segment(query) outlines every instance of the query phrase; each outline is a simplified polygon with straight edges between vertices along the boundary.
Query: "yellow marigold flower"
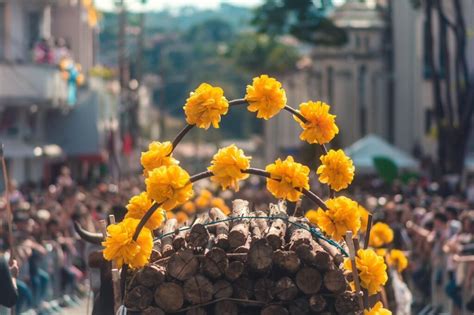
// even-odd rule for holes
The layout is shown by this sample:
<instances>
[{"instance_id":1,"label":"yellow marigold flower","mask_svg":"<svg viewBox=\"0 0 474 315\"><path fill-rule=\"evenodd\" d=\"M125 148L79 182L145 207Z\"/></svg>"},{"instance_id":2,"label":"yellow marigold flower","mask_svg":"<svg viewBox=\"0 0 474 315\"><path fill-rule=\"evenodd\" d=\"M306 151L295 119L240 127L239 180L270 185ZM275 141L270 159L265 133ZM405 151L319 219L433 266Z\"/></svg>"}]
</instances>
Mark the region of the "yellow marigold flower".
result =
<instances>
[{"instance_id":1,"label":"yellow marigold flower","mask_svg":"<svg viewBox=\"0 0 474 315\"><path fill-rule=\"evenodd\" d=\"M306 212L305 216L309 221L310 222L316 225L317 223L318 212L315 210L311 209Z\"/></svg>"},{"instance_id":2,"label":"yellow marigold flower","mask_svg":"<svg viewBox=\"0 0 474 315\"><path fill-rule=\"evenodd\" d=\"M128 211L125 218L132 218L140 220L151 207L153 202L145 191L140 194L132 197L126 207ZM152 215L147 222L145 226L152 231L160 227L164 220L165 216L165 211L159 207Z\"/></svg>"},{"instance_id":3,"label":"yellow marigold flower","mask_svg":"<svg viewBox=\"0 0 474 315\"><path fill-rule=\"evenodd\" d=\"M214 176L211 177L211 180L221 185L222 189L232 188L238 192L239 186L239 181L248 178L250 175L242 172L250 167L250 157L245 156L243 151L233 144L221 149L215 154L208 170L212 172Z\"/></svg>"},{"instance_id":4,"label":"yellow marigold flower","mask_svg":"<svg viewBox=\"0 0 474 315\"><path fill-rule=\"evenodd\" d=\"M162 143L155 141L150 143L147 151L141 153L141 163L144 168L144 175L148 177L148 172L149 172L156 168L163 166L168 166L178 164L180 163L172 157L172 143L168 141Z\"/></svg>"},{"instance_id":5,"label":"yellow marigold flower","mask_svg":"<svg viewBox=\"0 0 474 315\"><path fill-rule=\"evenodd\" d=\"M123 264L127 264L132 268L139 268L148 263L152 251L153 243L153 238L152 233L148 228L144 227L141 231L136 242L132 240L133 235L140 220L130 218L126 218L121 222L117 224L112 224L107 227L107 231L108 235L106 239L102 244L105 247L103 251L104 258L109 261L113 260L116 261L117 267L121 268Z\"/></svg>"},{"instance_id":6,"label":"yellow marigold flower","mask_svg":"<svg viewBox=\"0 0 474 315\"><path fill-rule=\"evenodd\" d=\"M388 276L386 271L387 267L382 256L377 255L375 251L371 249L359 249L357 252L356 261L356 265L358 272L360 280L361 287L368 290L369 295L373 295L379 292L388 280ZM347 270L352 271L352 266L349 259L347 257L344 262L344 268Z\"/></svg>"},{"instance_id":7,"label":"yellow marigold flower","mask_svg":"<svg viewBox=\"0 0 474 315\"><path fill-rule=\"evenodd\" d=\"M369 211L360 205L359 205L358 209L360 217L361 222L361 226L360 229L364 234L367 230Z\"/></svg>"},{"instance_id":8,"label":"yellow marigold flower","mask_svg":"<svg viewBox=\"0 0 474 315\"><path fill-rule=\"evenodd\" d=\"M392 315L392 312L389 310L385 308L383 308L383 305L379 300L373 307L368 310L364 310L364 315Z\"/></svg>"},{"instance_id":9,"label":"yellow marigold flower","mask_svg":"<svg viewBox=\"0 0 474 315\"><path fill-rule=\"evenodd\" d=\"M399 273L400 272L407 268L408 264L408 260L406 256L403 251L396 249L392 249L387 257L387 261L388 265L393 267L397 269Z\"/></svg>"},{"instance_id":10,"label":"yellow marigold flower","mask_svg":"<svg viewBox=\"0 0 474 315\"><path fill-rule=\"evenodd\" d=\"M206 189L202 189L200 192L199 196L196 198L195 203L198 208L208 208L210 205L211 201L213 197L211 192L210 191Z\"/></svg>"},{"instance_id":11,"label":"yellow marigold flower","mask_svg":"<svg viewBox=\"0 0 474 315\"><path fill-rule=\"evenodd\" d=\"M170 211L166 211L166 219L168 220L174 218L175 218L175 214L174 213Z\"/></svg>"},{"instance_id":12,"label":"yellow marigold flower","mask_svg":"<svg viewBox=\"0 0 474 315\"><path fill-rule=\"evenodd\" d=\"M172 165L170 166L163 166L156 168L148 174L148 178L145 180L146 188L149 197L161 205L165 210L169 210L189 200L193 194L192 185L189 174L182 168L176 165Z\"/></svg>"},{"instance_id":13,"label":"yellow marigold flower","mask_svg":"<svg viewBox=\"0 0 474 315\"><path fill-rule=\"evenodd\" d=\"M195 125L200 128L208 129L212 123L214 128L219 128L219 123L221 119L221 115L227 114L229 106L228 102L221 87L214 87L206 83L202 83L195 91L190 93L190 97L186 101L184 108L187 124Z\"/></svg>"},{"instance_id":14,"label":"yellow marigold flower","mask_svg":"<svg viewBox=\"0 0 474 315\"><path fill-rule=\"evenodd\" d=\"M181 208L183 211L189 215L195 214L196 208L195 204L191 201L188 201L184 203Z\"/></svg>"},{"instance_id":15,"label":"yellow marigold flower","mask_svg":"<svg viewBox=\"0 0 474 315\"><path fill-rule=\"evenodd\" d=\"M379 222L373 225L370 233L369 244L370 246L375 247L380 247L393 241L394 234L392 229L386 224L381 222Z\"/></svg>"},{"instance_id":16,"label":"yellow marigold flower","mask_svg":"<svg viewBox=\"0 0 474 315\"><path fill-rule=\"evenodd\" d=\"M360 228L360 217L358 209L358 205L355 201L343 196L341 196L336 198L327 200L326 204L329 209L325 211L319 207L314 217L315 223L320 227L322 231L337 241L340 241L345 235L347 231L351 231L355 236Z\"/></svg>"},{"instance_id":17,"label":"yellow marigold flower","mask_svg":"<svg viewBox=\"0 0 474 315\"><path fill-rule=\"evenodd\" d=\"M288 156L283 162L281 159L276 160L274 164L267 165L265 170L270 173L270 178L267 179L267 188L275 198L284 199L294 202L298 201L301 195L301 189L309 189L309 173L310 171L308 167L302 164L295 162L292 156Z\"/></svg>"},{"instance_id":18,"label":"yellow marigold flower","mask_svg":"<svg viewBox=\"0 0 474 315\"><path fill-rule=\"evenodd\" d=\"M378 255L382 257L385 257L387 253L387 249L383 248L376 248L378 249L374 249L377 254Z\"/></svg>"},{"instance_id":19,"label":"yellow marigold flower","mask_svg":"<svg viewBox=\"0 0 474 315\"><path fill-rule=\"evenodd\" d=\"M179 224L181 224L185 223L188 219L189 218L187 214L183 211L178 211L177 213L176 211L175 217L177 220Z\"/></svg>"},{"instance_id":20,"label":"yellow marigold flower","mask_svg":"<svg viewBox=\"0 0 474 315\"><path fill-rule=\"evenodd\" d=\"M321 162L322 164L318 167L317 172L319 176L319 180L321 183L328 184L333 190L338 191L347 188L350 183L352 182L354 175L355 168L354 168L352 160L347 156L345 154L343 150L339 149L338 151L330 150L327 154L320 157Z\"/></svg>"},{"instance_id":21,"label":"yellow marigold flower","mask_svg":"<svg viewBox=\"0 0 474 315\"><path fill-rule=\"evenodd\" d=\"M294 118L300 125L303 130L300 135L300 139L311 144L324 144L329 142L340 132L335 122L335 115L331 115L329 112L330 106L323 102L319 101L315 102L309 100L308 102L300 104L299 108L300 114L308 121L306 122L301 121L298 117L294 116Z\"/></svg>"},{"instance_id":22,"label":"yellow marigold flower","mask_svg":"<svg viewBox=\"0 0 474 315\"><path fill-rule=\"evenodd\" d=\"M287 102L286 94L280 82L273 78L266 75L262 75L254 78L252 85L247 85L245 99L249 103L248 110L252 112L257 112L257 118L262 118L267 120L279 113L279 111L285 107Z\"/></svg>"},{"instance_id":23,"label":"yellow marigold flower","mask_svg":"<svg viewBox=\"0 0 474 315\"><path fill-rule=\"evenodd\" d=\"M219 197L217 197L212 199L211 204L212 207L216 207L218 208L226 215L230 214L230 208L226 205L225 200Z\"/></svg>"}]
</instances>

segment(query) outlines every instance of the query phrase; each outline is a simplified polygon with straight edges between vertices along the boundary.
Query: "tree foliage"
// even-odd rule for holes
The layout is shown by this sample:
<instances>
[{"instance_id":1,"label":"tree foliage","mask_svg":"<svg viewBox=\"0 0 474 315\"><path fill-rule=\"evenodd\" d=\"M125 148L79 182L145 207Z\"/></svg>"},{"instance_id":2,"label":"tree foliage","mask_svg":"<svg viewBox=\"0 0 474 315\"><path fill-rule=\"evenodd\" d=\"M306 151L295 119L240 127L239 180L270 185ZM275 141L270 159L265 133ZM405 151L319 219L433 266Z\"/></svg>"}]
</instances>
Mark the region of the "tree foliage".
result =
<instances>
[{"instance_id":1,"label":"tree foliage","mask_svg":"<svg viewBox=\"0 0 474 315\"><path fill-rule=\"evenodd\" d=\"M331 1L295 0L267 0L256 11L253 22L259 32L272 36L288 34L308 43L320 45L337 46L347 43L347 37L346 33L343 29L339 28L326 16L327 10L331 8Z\"/></svg>"}]
</instances>

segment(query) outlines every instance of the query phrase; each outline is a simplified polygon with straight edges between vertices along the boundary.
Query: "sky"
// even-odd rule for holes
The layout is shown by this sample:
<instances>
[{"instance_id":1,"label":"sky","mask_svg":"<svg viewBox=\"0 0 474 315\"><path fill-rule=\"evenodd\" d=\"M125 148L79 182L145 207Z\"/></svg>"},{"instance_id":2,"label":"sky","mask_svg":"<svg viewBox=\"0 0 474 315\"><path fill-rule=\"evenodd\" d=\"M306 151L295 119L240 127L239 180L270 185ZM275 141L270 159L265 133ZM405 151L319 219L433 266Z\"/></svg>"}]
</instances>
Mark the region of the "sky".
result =
<instances>
[{"instance_id":1,"label":"sky","mask_svg":"<svg viewBox=\"0 0 474 315\"><path fill-rule=\"evenodd\" d=\"M124 0L130 10L160 10L164 8L175 8L183 6L191 5L200 8L217 8L222 3L228 3L235 4L252 7L258 5L264 1L262 0L224 0L226 1L218 0L173 0L169 1L157 0L148 0L146 6L141 5L141 0ZM109 11L114 10L115 7L114 4L116 0L95 0L95 4L99 9Z\"/></svg>"}]
</instances>

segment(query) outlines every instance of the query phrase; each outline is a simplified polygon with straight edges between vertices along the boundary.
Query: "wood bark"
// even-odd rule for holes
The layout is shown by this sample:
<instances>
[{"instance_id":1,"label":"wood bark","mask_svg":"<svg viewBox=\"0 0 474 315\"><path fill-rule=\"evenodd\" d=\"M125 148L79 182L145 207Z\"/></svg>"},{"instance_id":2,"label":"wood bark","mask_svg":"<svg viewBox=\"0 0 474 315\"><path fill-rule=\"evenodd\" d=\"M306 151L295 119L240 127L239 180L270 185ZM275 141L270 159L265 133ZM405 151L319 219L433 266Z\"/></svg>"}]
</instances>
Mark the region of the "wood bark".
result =
<instances>
[{"instance_id":1,"label":"wood bark","mask_svg":"<svg viewBox=\"0 0 474 315\"><path fill-rule=\"evenodd\" d=\"M274 250L281 248L283 247L287 226L286 220L280 219L276 219L272 221L272 222L266 236L267 240ZM287 218L286 208L286 204L284 202L280 202L276 205L274 204L270 204L270 209L269 216Z\"/></svg>"},{"instance_id":2,"label":"wood bark","mask_svg":"<svg viewBox=\"0 0 474 315\"><path fill-rule=\"evenodd\" d=\"M174 236L174 234L172 234L164 237L163 237L161 241L162 245L162 257L166 257L170 256L175 252L172 244ZM163 229L163 234L166 234L174 232L178 227L178 223L176 219L174 218L170 218L172 219L167 220Z\"/></svg>"},{"instance_id":3,"label":"wood bark","mask_svg":"<svg viewBox=\"0 0 474 315\"><path fill-rule=\"evenodd\" d=\"M228 238L230 248L236 248L244 245L247 241L248 236L249 232L249 219L241 219L239 220L234 220L232 224L231 223L232 228L231 229ZM245 200L237 199L233 201L232 217L240 217L249 216L249 202Z\"/></svg>"}]
</instances>

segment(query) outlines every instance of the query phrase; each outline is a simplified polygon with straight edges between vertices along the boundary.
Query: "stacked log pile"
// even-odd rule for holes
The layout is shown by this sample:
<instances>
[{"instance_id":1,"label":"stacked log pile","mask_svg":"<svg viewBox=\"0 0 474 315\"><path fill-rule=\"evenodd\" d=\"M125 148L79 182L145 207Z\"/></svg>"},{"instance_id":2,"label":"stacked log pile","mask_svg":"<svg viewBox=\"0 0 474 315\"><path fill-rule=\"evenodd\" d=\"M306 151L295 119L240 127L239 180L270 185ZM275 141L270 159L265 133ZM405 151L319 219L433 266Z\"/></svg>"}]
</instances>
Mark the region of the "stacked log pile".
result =
<instances>
[{"instance_id":1,"label":"stacked log pile","mask_svg":"<svg viewBox=\"0 0 474 315\"><path fill-rule=\"evenodd\" d=\"M138 314L265 314L360 314L358 296L351 292L348 282L351 276L345 274L341 264L343 259L338 249L325 242L314 239L309 231L289 223L293 222L308 227L306 218L288 216L285 203L271 204L268 213L261 211L251 212L247 200L234 200L231 217L240 219L207 225L207 223L228 219L218 208L211 208L208 213L198 215L188 231L179 231L175 218L168 220L160 233L168 234L155 244L151 264L137 271L130 271L124 305ZM248 219L249 216L264 217L282 217L288 219Z\"/></svg>"}]
</instances>

